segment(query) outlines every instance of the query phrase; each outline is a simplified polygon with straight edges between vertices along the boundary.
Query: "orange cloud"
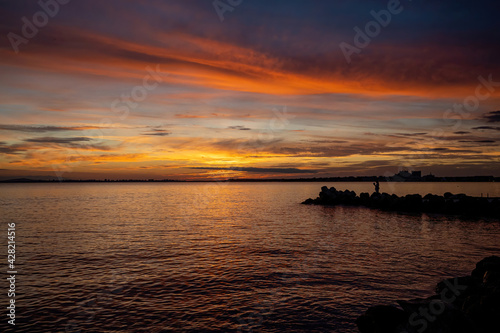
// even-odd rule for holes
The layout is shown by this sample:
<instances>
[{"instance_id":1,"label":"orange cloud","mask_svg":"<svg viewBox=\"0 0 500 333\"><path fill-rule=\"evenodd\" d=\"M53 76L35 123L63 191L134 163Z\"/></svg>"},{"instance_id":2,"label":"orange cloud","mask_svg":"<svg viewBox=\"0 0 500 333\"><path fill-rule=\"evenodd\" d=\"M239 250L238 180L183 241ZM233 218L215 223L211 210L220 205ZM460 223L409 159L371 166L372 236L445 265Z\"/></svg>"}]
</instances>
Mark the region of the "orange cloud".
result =
<instances>
[{"instance_id":1,"label":"orange cloud","mask_svg":"<svg viewBox=\"0 0 500 333\"><path fill-rule=\"evenodd\" d=\"M165 41L164 45L156 46L127 41L66 27L47 29L47 36L42 40L33 41L29 52L23 52L18 55L7 49L0 50L3 64L42 69L60 73L94 75L118 79L142 79L146 65L159 64L162 72L170 74L163 80L173 84L191 85L226 90L279 95L298 94L347 93L373 96L382 95L445 96L467 96L475 87L476 75L464 75L459 66L446 66L446 54L437 54L438 60L444 67L422 68L421 59L413 54L418 45L404 49L387 46L377 49L369 56L365 55L358 60L356 66L346 67L342 59L334 56L330 59L318 57L317 61L325 68L307 68L301 64L293 65L294 60L283 59L241 46L179 32L157 33L158 39ZM396 52L403 54L400 61L391 60L383 67L383 56ZM57 44L50 39L57 34ZM499 97L500 91L493 94Z\"/></svg>"}]
</instances>

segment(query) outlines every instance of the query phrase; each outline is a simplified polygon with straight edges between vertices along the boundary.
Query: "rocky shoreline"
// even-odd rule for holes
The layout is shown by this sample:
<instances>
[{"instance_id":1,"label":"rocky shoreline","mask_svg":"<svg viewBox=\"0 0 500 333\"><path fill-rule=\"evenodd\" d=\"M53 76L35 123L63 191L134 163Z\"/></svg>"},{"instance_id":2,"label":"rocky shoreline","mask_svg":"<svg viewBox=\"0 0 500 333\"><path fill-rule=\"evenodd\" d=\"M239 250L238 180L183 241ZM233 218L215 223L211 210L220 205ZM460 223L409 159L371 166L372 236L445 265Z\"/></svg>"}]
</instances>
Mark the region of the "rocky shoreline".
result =
<instances>
[{"instance_id":1,"label":"rocky shoreline","mask_svg":"<svg viewBox=\"0 0 500 333\"><path fill-rule=\"evenodd\" d=\"M431 194L423 196L416 194L411 194L401 197L394 194L382 193L362 193L358 196L354 191L339 191L332 187L330 188L323 186L319 195L316 199L310 198L301 203L304 204L325 205L329 206L344 205L361 206L390 211L422 212L425 213L450 214L500 217L500 198L474 197L463 194L454 194L447 192L443 196Z\"/></svg>"},{"instance_id":2,"label":"rocky shoreline","mask_svg":"<svg viewBox=\"0 0 500 333\"><path fill-rule=\"evenodd\" d=\"M361 333L481 333L500 332L500 256L490 256L477 263L475 268L469 276L447 279L437 284L434 295L425 299L416 299L408 301L397 301L400 307L381 305L371 307L355 321Z\"/></svg>"}]
</instances>

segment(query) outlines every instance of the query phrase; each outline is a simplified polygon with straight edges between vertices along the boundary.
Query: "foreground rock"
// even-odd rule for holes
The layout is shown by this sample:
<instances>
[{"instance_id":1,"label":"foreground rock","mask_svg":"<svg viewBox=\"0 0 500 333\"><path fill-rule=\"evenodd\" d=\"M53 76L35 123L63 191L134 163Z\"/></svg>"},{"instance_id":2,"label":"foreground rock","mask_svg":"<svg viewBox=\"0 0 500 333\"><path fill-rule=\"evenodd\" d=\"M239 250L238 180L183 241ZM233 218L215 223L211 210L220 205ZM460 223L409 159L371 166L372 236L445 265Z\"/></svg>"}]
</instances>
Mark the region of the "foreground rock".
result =
<instances>
[{"instance_id":1,"label":"foreground rock","mask_svg":"<svg viewBox=\"0 0 500 333\"><path fill-rule=\"evenodd\" d=\"M337 205L348 205L363 206L385 210L396 211L421 212L447 214L451 214L500 217L500 198L493 198L473 197L462 194L452 194L447 191L443 196L428 194L423 197L418 194L407 195L400 197L394 194L381 193L361 193L358 197L354 191L339 191L332 187L330 188L323 186L319 195L316 199L307 199L302 204L310 204L334 206Z\"/></svg>"},{"instance_id":2,"label":"foreground rock","mask_svg":"<svg viewBox=\"0 0 500 333\"><path fill-rule=\"evenodd\" d=\"M446 279L436 285L436 294L425 299L416 299L408 301L398 301L400 307L390 306L375 306L370 308L355 321L361 333L457 333L473 333L500 332L500 257L492 256L480 261L470 276Z\"/></svg>"}]
</instances>

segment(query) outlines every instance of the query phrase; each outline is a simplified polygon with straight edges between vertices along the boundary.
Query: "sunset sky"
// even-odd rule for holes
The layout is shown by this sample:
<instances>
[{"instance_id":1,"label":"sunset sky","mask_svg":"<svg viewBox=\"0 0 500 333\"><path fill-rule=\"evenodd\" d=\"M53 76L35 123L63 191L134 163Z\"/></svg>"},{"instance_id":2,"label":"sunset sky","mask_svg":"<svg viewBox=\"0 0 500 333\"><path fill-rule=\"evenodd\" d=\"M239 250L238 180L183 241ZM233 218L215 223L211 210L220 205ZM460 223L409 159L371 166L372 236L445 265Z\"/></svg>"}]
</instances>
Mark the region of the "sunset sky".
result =
<instances>
[{"instance_id":1,"label":"sunset sky","mask_svg":"<svg viewBox=\"0 0 500 333\"><path fill-rule=\"evenodd\" d=\"M169 0L125 1L69 0L16 1L0 0L0 178L47 176L75 179L104 178L164 179L281 178L393 174L405 168L443 176L468 175L500 175L500 5L494 1L353 1Z\"/></svg>"}]
</instances>

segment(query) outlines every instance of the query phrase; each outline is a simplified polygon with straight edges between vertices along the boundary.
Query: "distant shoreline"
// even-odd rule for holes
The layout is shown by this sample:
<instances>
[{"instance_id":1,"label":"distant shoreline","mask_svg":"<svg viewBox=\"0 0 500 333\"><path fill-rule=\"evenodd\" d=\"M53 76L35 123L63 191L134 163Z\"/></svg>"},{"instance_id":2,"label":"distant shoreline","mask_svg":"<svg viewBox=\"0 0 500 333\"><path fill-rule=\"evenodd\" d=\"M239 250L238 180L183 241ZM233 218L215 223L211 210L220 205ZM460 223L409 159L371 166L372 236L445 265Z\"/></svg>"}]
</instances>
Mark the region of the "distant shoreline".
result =
<instances>
[{"instance_id":1,"label":"distant shoreline","mask_svg":"<svg viewBox=\"0 0 500 333\"><path fill-rule=\"evenodd\" d=\"M120 180L100 179L79 180L75 179L40 179L20 178L0 180L0 183L164 183L168 182L177 183L200 183L255 182L373 182L377 181L382 182L415 182L419 183L462 182L500 182L500 177L486 176L452 177L435 177L432 179L408 179L392 177L372 176L366 177L340 177L318 178L279 179L231 179L209 180L175 180L165 179L161 180L151 179L124 179Z\"/></svg>"}]
</instances>

